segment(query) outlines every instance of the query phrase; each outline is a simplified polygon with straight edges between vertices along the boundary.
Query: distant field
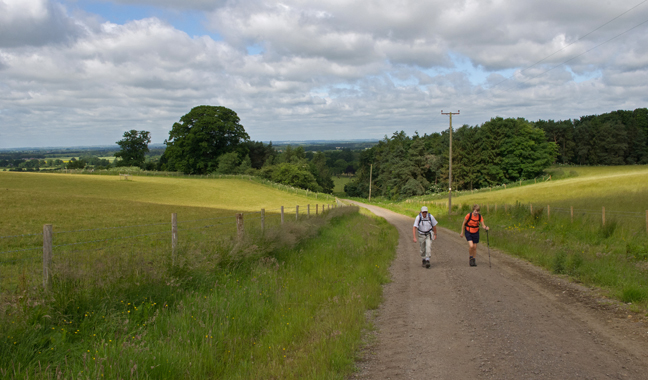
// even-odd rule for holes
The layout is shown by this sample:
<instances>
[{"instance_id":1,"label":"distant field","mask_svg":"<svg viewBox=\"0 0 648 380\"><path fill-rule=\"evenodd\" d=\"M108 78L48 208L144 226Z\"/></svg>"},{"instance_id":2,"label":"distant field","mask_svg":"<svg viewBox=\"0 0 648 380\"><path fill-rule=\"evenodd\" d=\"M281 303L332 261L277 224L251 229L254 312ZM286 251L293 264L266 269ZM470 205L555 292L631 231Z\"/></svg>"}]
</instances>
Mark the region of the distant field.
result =
<instances>
[{"instance_id":1,"label":"distant field","mask_svg":"<svg viewBox=\"0 0 648 380\"><path fill-rule=\"evenodd\" d=\"M555 206L567 207L571 206L582 209L599 209L604 206L609 210L637 212L648 209L648 166L585 167L561 167L566 176L571 172L577 173L575 177L544 182L533 185L512 188L490 192L485 191L453 197L453 203L512 204L518 202L526 204L531 203L539 206L550 204Z\"/></svg>"},{"instance_id":2,"label":"distant field","mask_svg":"<svg viewBox=\"0 0 648 380\"><path fill-rule=\"evenodd\" d=\"M354 178L355 177L338 177L334 176L333 179L335 186L333 190L334 194L345 194L344 187L347 183L351 182Z\"/></svg>"},{"instance_id":3,"label":"distant field","mask_svg":"<svg viewBox=\"0 0 648 380\"><path fill-rule=\"evenodd\" d=\"M54 224L55 229L72 229L161 222L169 221L171 212L177 212L179 220L222 215L233 215L235 211L256 212L263 208L276 213L281 206L293 208L301 204L302 212L306 212L306 205L325 202L285 192L253 182L239 179L200 179L132 176L130 181L121 180L116 176L103 176L0 172L0 203L3 207L3 217L0 221L0 235L40 232L43 224Z\"/></svg>"}]
</instances>

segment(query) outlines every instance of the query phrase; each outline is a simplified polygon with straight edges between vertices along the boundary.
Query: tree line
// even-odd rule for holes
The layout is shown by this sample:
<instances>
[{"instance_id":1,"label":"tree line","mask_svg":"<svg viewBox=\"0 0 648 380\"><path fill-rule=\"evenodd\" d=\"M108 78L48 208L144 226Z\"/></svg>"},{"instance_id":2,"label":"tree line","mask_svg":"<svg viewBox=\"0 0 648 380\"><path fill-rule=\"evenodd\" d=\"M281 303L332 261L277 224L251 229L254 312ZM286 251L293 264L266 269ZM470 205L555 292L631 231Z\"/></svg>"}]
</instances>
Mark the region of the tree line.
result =
<instances>
[{"instance_id":1,"label":"tree line","mask_svg":"<svg viewBox=\"0 0 648 380\"><path fill-rule=\"evenodd\" d=\"M450 135L448 130L438 133L421 136L417 133L410 137L401 131L383 139L376 147L361 153L359 169L355 180L345 186L345 192L350 196L368 197L370 169L372 164L372 195L395 199L446 191L451 187L453 190L475 189L538 176L553 162L556 155L556 143L547 141L544 131L523 119L512 119L494 118L480 126L471 127L466 124L454 131L452 137L453 149L452 153L453 171L452 185L448 183L449 177L449 151Z\"/></svg>"},{"instance_id":2,"label":"tree line","mask_svg":"<svg viewBox=\"0 0 648 380\"><path fill-rule=\"evenodd\" d=\"M450 187L455 190L476 189L537 177L551 164L605 165L648 164L648 109L642 108L631 111L618 111L563 121L545 120L530 122L521 118L494 118L478 126L465 125L453 131L453 179L449 185L449 130L421 136L417 133L410 137L402 131L386 137L373 147L362 151L347 149L319 152L288 146L277 149L273 145L251 140L234 111L220 106L197 106L174 123L159 157L149 156L150 132L129 130L117 143L120 147L114 163L94 156L71 160L64 165L69 168L124 166L136 166L146 170L177 171L187 174L241 174L256 175L276 182L314 191L330 193L334 187L332 176L356 174L355 180L345 186L345 192L350 196L368 197L370 176L372 176L372 194L394 199L446 191ZM16 170L31 170L63 163L59 160L26 159L14 153L0 161L0 166L12 167Z\"/></svg>"},{"instance_id":3,"label":"tree line","mask_svg":"<svg viewBox=\"0 0 648 380\"><path fill-rule=\"evenodd\" d=\"M584 116L576 120L530 122L521 118L494 118L478 126L464 125L453 132L453 170L452 184L448 184L449 174L449 130L419 137L418 133L409 138L402 130L384 139L376 146L362 153L356 179L345 186L345 192L350 196L367 197L369 192L369 178L372 173L372 194L394 199L446 191L450 188L457 190L477 189L537 177L552 164L603 165L648 164L648 109L641 108L633 111L616 111L600 115Z\"/></svg>"},{"instance_id":4,"label":"tree line","mask_svg":"<svg viewBox=\"0 0 648 380\"><path fill-rule=\"evenodd\" d=\"M533 123L544 131L548 141L554 142L557 147L556 163L580 165L603 165L648 164L648 108L639 108L632 111L621 110L599 115L584 116L579 119L562 121L546 120L540 120Z\"/></svg>"}]
</instances>

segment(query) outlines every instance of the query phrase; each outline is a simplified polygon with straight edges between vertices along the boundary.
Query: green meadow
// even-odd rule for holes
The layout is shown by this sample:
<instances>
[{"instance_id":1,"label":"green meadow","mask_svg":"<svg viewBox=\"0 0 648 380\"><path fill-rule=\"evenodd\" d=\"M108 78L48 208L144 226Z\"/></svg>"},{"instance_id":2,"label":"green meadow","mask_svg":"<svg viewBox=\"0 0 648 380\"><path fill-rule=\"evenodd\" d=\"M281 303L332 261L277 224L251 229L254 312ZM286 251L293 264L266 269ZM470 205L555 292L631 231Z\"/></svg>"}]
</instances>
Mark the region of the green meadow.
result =
<instances>
[{"instance_id":1,"label":"green meadow","mask_svg":"<svg viewBox=\"0 0 648 380\"><path fill-rule=\"evenodd\" d=\"M333 194L340 196L345 196L344 186L348 183L354 178L352 177L345 177L347 176L335 177L334 175L333 179L335 186L333 190Z\"/></svg>"},{"instance_id":2,"label":"green meadow","mask_svg":"<svg viewBox=\"0 0 648 380\"><path fill-rule=\"evenodd\" d=\"M605 206L607 211L644 212L648 209L648 166L619 166L617 167L561 167L550 170L553 180L531 185L530 181L525 185L521 186L511 185L507 189L496 191L482 191L471 194L464 192L460 197L454 198L457 203L504 204L513 204L517 202L525 204L534 204L540 206L551 205L557 207L567 207L572 206L577 209L599 210Z\"/></svg>"},{"instance_id":3,"label":"green meadow","mask_svg":"<svg viewBox=\"0 0 648 380\"><path fill-rule=\"evenodd\" d=\"M448 216L447 197L424 197L396 203L381 201L375 202L403 214L415 216L423 204L427 205L443 226L459 233L463 217L471 211L473 203L480 204L484 219L491 228L489 235L490 245L539 265L557 274L567 276L575 281L599 288L610 297L629 304L637 311L648 312L648 237L646 212L648 205L648 166L621 166L617 167L560 167L549 170L552 180L538 182L528 181L522 184L510 184L506 187L462 192L453 196L453 216ZM486 234L482 230L481 243L486 243ZM601 215L605 206L605 224Z\"/></svg>"},{"instance_id":4,"label":"green meadow","mask_svg":"<svg viewBox=\"0 0 648 380\"><path fill-rule=\"evenodd\" d=\"M133 176L129 182L114 176L15 173L1 172L0 177L0 200L4 217L0 224L0 266L2 305L0 309L0 373L5 378L286 378L343 379L353 370L355 354L360 346L362 330L368 328L365 313L379 304L397 240L397 232L383 220L359 214L354 207L336 207L320 200L315 216L316 200L243 179L200 179ZM54 243L51 281L47 291L42 286L42 227L53 223ZM170 213L178 213L178 247L171 249ZM234 215L240 211L244 217L244 234L238 237ZM260 209L267 210L262 231ZM285 222L281 224L280 207L285 206Z\"/></svg>"}]
</instances>

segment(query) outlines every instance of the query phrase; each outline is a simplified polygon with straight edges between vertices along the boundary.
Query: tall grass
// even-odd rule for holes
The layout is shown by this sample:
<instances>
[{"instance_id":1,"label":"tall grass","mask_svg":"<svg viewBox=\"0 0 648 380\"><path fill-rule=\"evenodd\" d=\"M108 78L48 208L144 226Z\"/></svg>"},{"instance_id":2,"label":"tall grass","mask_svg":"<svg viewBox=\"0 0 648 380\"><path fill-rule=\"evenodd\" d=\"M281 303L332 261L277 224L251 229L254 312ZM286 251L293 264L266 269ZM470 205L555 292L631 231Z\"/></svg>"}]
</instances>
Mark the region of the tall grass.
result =
<instances>
[{"instance_id":1,"label":"tall grass","mask_svg":"<svg viewBox=\"0 0 648 380\"><path fill-rule=\"evenodd\" d=\"M388 280L388 265L393 256L398 233L384 221L359 215L356 208L337 208L319 218L310 218L261 232L253 227L247 231L243 242L228 238L206 244L196 241L181 245L175 266L169 260L149 261L151 253L144 250L125 251L122 255L98 258L94 268L104 276L84 270L57 273L50 291L46 293L33 288L5 297L0 315L0 373L7 378L223 378L231 379L270 378L346 378L353 365L354 354L360 343L361 329L367 328L364 313L380 303L381 285Z\"/></svg>"}]
</instances>

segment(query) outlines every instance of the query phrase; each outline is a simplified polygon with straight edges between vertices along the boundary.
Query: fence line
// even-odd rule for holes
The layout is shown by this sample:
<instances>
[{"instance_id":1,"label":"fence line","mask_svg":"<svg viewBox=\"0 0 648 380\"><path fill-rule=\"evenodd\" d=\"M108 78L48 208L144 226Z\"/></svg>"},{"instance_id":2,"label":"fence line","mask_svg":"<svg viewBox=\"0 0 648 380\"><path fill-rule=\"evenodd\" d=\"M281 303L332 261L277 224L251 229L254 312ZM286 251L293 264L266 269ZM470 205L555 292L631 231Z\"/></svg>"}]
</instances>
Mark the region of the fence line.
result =
<instances>
[{"instance_id":1,"label":"fence line","mask_svg":"<svg viewBox=\"0 0 648 380\"><path fill-rule=\"evenodd\" d=\"M568 209L563 207L556 207L552 208L551 205L545 205L542 207L546 210L545 214L550 222L551 218L551 213L569 213L572 224L574 221L574 215L600 215L602 225L606 225L606 216L611 214L619 216L623 218L644 218L644 212L622 211L607 210L603 205L600 210L584 209L574 209L572 205ZM437 207L445 208L449 207L447 202L426 201L421 201L420 204L431 204ZM518 204L515 206L520 207L528 208L529 212L533 214L533 204ZM648 210L645 210L645 230L648 235ZM504 204L504 211L508 213L509 207L513 207L514 205ZM490 213L491 204L485 204L487 214ZM464 204L457 204L457 208L460 213L463 208ZM498 204L494 204L494 212L498 213Z\"/></svg>"},{"instance_id":2,"label":"fence line","mask_svg":"<svg viewBox=\"0 0 648 380\"><path fill-rule=\"evenodd\" d=\"M0 236L0 239L9 238L21 237L28 236L42 236L42 233L39 233L35 234L26 234L16 235Z\"/></svg>"},{"instance_id":3,"label":"fence line","mask_svg":"<svg viewBox=\"0 0 648 380\"><path fill-rule=\"evenodd\" d=\"M225 225L236 226L236 233L239 240L243 237L244 229L244 219L248 221L260 222L262 232L266 227L266 216L275 216L281 218L280 225L284 224L284 215L285 211L292 208L281 207L273 210L280 210L280 214L275 213L267 215L265 209L243 213L237 213L233 216L226 216L211 218L178 221L176 213L172 213L171 223L158 223L74 230L55 232L51 223L44 225L42 234L29 234L5 236L5 238L14 238L28 236L43 236L43 245L38 247L2 251L0 254L43 250L43 286L46 290L50 286L52 274L51 269L52 259L75 252L85 252L96 251L124 245L113 244L97 248L77 250L61 250L61 248L117 241L171 233L171 255L172 263L175 263L179 236L178 232L210 228ZM125 236L121 236L59 244L54 244L54 236L62 234L68 234L98 231L104 231L128 228L156 226L168 226L171 224L171 231L161 231ZM193 222L207 221L208 220L222 220L222 222L203 226L178 228L178 224ZM323 215L325 211L336 207L340 202L335 198L336 204L315 204L316 215ZM23 261L36 261L37 257L30 258L24 257L13 257L0 261L0 264L15 263ZM295 205L294 209L296 220L310 215L299 213L299 205ZM163 241L167 239L155 239L155 241ZM237 222L230 224L233 218ZM306 209L310 209L310 203Z\"/></svg>"},{"instance_id":4,"label":"fence line","mask_svg":"<svg viewBox=\"0 0 648 380\"><path fill-rule=\"evenodd\" d=\"M78 232L82 232L95 231L113 229L121 229L125 228L142 227L149 226L162 225L169 224L167 223L162 222L160 223L147 224L139 225L119 226L115 227L105 227L93 229L70 230L66 231L56 232L53 233L57 234L70 233Z\"/></svg>"}]
</instances>

